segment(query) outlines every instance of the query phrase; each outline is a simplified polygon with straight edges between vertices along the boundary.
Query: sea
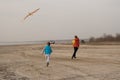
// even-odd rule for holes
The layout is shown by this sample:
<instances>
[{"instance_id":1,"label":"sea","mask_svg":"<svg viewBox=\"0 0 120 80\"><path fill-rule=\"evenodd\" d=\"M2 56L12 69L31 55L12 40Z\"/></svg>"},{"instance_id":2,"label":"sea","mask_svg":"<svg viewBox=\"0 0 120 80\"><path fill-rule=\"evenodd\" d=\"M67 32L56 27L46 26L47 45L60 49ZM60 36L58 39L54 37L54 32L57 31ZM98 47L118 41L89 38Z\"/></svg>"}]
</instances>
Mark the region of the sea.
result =
<instances>
[{"instance_id":1,"label":"sea","mask_svg":"<svg viewBox=\"0 0 120 80\"><path fill-rule=\"evenodd\" d=\"M27 44L25 45L30 44L44 44L49 41L54 41L56 45L57 44L71 44L71 40L46 40L42 41L20 41L8 42L0 42L0 45L24 45Z\"/></svg>"}]
</instances>

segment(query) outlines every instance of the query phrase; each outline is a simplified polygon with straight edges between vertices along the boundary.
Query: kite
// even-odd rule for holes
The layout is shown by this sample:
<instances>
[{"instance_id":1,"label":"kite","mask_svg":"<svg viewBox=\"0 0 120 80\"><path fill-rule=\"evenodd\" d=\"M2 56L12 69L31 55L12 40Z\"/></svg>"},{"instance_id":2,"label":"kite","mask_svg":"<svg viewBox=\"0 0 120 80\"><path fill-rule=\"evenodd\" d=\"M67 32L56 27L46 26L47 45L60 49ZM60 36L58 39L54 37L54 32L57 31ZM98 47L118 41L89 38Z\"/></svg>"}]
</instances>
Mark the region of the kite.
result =
<instances>
[{"instance_id":1,"label":"kite","mask_svg":"<svg viewBox=\"0 0 120 80\"><path fill-rule=\"evenodd\" d=\"M74 45L75 44L75 40L72 40L72 44Z\"/></svg>"},{"instance_id":2,"label":"kite","mask_svg":"<svg viewBox=\"0 0 120 80\"><path fill-rule=\"evenodd\" d=\"M55 41L51 40L50 41L49 40L50 44L55 44Z\"/></svg>"},{"instance_id":3,"label":"kite","mask_svg":"<svg viewBox=\"0 0 120 80\"><path fill-rule=\"evenodd\" d=\"M37 9L29 13L27 13L29 14L24 17L24 20L38 11L40 8Z\"/></svg>"}]
</instances>

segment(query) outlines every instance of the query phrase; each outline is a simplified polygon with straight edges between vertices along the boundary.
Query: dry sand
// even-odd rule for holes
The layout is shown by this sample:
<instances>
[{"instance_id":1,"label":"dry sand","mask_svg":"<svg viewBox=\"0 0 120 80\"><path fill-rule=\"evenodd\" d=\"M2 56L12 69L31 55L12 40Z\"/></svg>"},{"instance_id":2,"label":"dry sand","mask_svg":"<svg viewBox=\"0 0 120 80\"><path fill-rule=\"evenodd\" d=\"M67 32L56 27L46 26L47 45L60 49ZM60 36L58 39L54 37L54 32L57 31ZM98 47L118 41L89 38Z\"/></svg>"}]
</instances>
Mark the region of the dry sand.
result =
<instances>
[{"instance_id":1,"label":"dry sand","mask_svg":"<svg viewBox=\"0 0 120 80\"><path fill-rule=\"evenodd\" d=\"M41 51L44 45L26 45L8 46L0 46L0 80L120 80L120 45L81 45L78 52L77 53L77 59L72 60L71 58L72 52L73 54L73 49L71 45L60 45L56 44L58 45L52 45L53 51L52 55L51 56L51 61L49 67L46 67L46 63L44 57L41 53Z\"/></svg>"}]
</instances>

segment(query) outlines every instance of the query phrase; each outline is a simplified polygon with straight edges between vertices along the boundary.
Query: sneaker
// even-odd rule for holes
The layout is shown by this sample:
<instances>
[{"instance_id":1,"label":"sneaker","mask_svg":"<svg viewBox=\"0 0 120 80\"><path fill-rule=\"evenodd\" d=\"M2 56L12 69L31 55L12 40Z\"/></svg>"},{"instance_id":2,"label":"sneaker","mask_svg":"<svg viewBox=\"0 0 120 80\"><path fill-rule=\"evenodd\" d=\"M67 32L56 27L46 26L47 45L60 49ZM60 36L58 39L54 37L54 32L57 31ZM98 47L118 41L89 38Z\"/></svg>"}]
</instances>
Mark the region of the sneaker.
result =
<instances>
[{"instance_id":1,"label":"sneaker","mask_svg":"<svg viewBox=\"0 0 120 80\"><path fill-rule=\"evenodd\" d=\"M49 66L49 62L47 62L47 68Z\"/></svg>"},{"instance_id":2,"label":"sneaker","mask_svg":"<svg viewBox=\"0 0 120 80\"><path fill-rule=\"evenodd\" d=\"M76 59L77 58L73 56L71 59L75 59L74 58Z\"/></svg>"},{"instance_id":3,"label":"sneaker","mask_svg":"<svg viewBox=\"0 0 120 80\"><path fill-rule=\"evenodd\" d=\"M70 58L73 59L75 57Z\"/></svg>"},{"instance_id":4,"label":"sneaker","mask_svg":"<svg viewBox=\"0 0 120 80\"><path fill-rule=\"evenodd\" d=\"M75 56L74 58L76 58Z\"/></svg>"}]
</instances>

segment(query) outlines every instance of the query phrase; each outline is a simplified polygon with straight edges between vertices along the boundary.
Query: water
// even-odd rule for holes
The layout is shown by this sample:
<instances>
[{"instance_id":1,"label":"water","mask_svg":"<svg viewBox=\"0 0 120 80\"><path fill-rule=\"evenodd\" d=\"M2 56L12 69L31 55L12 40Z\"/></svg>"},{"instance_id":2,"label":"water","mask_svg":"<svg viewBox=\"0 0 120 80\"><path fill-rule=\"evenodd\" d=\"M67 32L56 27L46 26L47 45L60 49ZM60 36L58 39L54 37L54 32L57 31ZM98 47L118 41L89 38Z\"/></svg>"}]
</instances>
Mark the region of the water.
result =
<instances>
[{"instance_id":1,"label":"water","mask_svg":"<svg viewBox=\"0 0 120 80\"><path fill-rule=\"evenodd\" d=\"M41 41L25 41L21 42L0 42L0 45L16 45L29 44L43 44L45 42Z\"/></svg>"},{"instance_id":2,"label":"water","mask_svg":"<svg viewBox=\"0 0 120 80\"><path fill-rule=\"evenodd\" d=\"M52 41L50 40L46 40L44 41L28 41L16 42L0 42L0 45L16 45L29 44L44 44L49 41ZM71 40L54 40L55 42L55 44L71 44Z\"/></svg>"}]
</instances>

